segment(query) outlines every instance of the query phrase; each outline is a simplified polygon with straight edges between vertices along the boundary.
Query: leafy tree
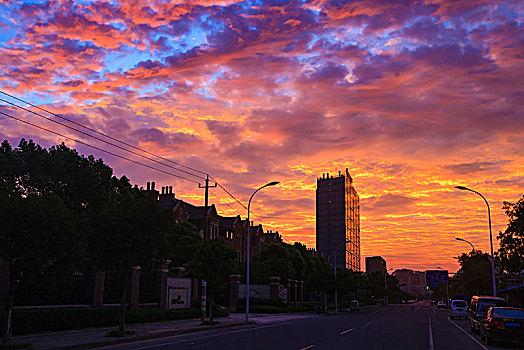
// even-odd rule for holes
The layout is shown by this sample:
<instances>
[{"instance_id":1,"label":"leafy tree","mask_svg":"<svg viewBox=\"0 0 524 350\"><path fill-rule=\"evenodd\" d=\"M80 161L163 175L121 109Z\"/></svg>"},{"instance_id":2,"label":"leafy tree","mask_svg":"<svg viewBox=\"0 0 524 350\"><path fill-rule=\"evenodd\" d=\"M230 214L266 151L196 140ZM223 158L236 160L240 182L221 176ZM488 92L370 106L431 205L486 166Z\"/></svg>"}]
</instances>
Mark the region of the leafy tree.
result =
<instances>
[{"instance_id":1,"label":"leafy tree","mask_svg":"<svg viewBox=\"0 0 524 350\"><path fill-rule=\"evenodd\" d=\"M209 297L210 321L213 324L213 307L215 294L228 280L229 276L235 272L236 265L235 261L236 257L236 252L234 249L227 247L223 241L216 239L206 241L200 246L195 255L188 265L189 270L195 277L206 281L207 285L207 294Z\"/></svg>"},{"instance_id":2,"label":"leafy tree","mask_svg":"<svg viewBox=\"0 0 524 350\"><path fill-rule=\"evenodd\" d=\"M305 283L310 289L325 292L334 292L335 283L334 276L334 271L333 267L329 264L325 258L318 256L312 256L311 261L311 270L307 274Z\"/></svg>"},{"instance_id":3,"label":"leafy tree","mask_svg":"<svg viewBox=\"0 0 524 350\"><path fill-rule=\"evenodd\" d=\"M180 223L174 223L172 226L172 230L170 236L170 243L173 251L170 259L172 266L186 266L189 261L192 260L196 252L202 243L202 238L190 223L185 222Z\"/></svg>"},{"instance_id":4,"label":"leafy tree","mask_svg":"<svg viewBox=\"0 0 524 350\"><path fill-rule=\"evenodd\" d=\"M511 273L519 273L524 270L524 196L516 203L504 202L503 208L509 218L508 226L504 232L499 232L497 238L500 242L499 254L498 255L505 270Z\"/></svg>"},{"instance_id":5,"label":"leafy tree","mask_svg":"<svg viewBox=\"0 0 524 350\"><path fill-rule=\"evenodd\" d=\"M463 272L458 281L454 282L455 292L469 295L478 294L485 294L489 295L492 294L492 288L491 265L489 254L483 253L479 250L475 250L466 254L465 252L458 258Z\"/></svg>"},{"instance_id":6,"label":"leafy tree","mask_svg":"<svg viewBox=\"0 0 524 350\"><path fill-rule=\"evenodd\" d=\"M274 276L278 276L283 280L287 280L294 277L295 273L290 250L283 244L273 243L270 243L262 245L259 255L253 258L250 265L250 271L253 282L262 283L266 283L269 281L269 277Z\"/></svg>"},{"instance_id":7,"label":"leafy tree","mask_svg":"<svg viewBox=\"0 0 524 350\"><path fill-rule=\"evenodd\" d=\"M119 179L115 177L112 178L112 194L111 201L107 202L104 209L99 212L97 229L93 230L89 237L90 252L96 266L103 269L119 271L121 277L120 286L120 313L119 332L125 334L125 313L128 287L131 271L134 266L149 264L154 259L168 259L172 253L170 241L171 218L169 212L160 206L156 200L147 192L131 186L128 180L125 176Z\"/></svg>"},{"instance_id":8,"label":"leafy tree","mask_svg":"<svg viewBox=\"0 0 524 350\"><path fill-rule=\"evenodd\" d=\"M86 159L64 145L51 148L49 152L33 142L22 139L17 149L13 149L6 140L0 145L0 228L0 258L9 266L10 278L8 294L8 301L4 316L3 342L7 344L10 334L8 327L16 289L16 279L47 269L60 270L64 273L72 268L72 261L84 252L82 234L88 226L88 212L95 209L94 200L103 193L104 181L109 182L112 169L91 157ZM82 186L94 186L86 191ZM93 191L96 185L97 191Z\"/></svg>"}]
</instances>

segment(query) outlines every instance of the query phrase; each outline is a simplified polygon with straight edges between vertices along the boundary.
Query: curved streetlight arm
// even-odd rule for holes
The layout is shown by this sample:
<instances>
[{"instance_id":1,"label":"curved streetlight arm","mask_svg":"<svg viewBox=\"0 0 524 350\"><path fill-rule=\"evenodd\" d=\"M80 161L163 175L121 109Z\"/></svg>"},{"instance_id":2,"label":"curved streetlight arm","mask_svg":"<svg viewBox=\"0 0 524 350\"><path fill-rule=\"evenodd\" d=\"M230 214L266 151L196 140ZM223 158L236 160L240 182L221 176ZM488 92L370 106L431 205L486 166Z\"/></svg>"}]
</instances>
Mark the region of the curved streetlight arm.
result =
<instances>
[{"instance_id":1,"label":"curved streetlight arm","mask_svg":"<svg viewBox=\"0 0 524 350\"><path fill-rule=\"evenodd\" d=\"M467 240L460 238L458 238L458 237L454 239L468 243L471 246L473 251L475 251L475 248L473 244Z\"/></svg>"},{"instance_id":2,"label":"curved streetlight arm","mask_svg":"<svg viewBox=\"0 0 524 350\"><path fill-rule=\"evenodd\" d=\"M485 202L487 206L488 213L488 217L490 234L490 239L491 255L493 258L493 248L492 233L491 222L490 207L488 202L484 196L480 193L474 190L464 186L455 186L455 188L461 190L465 190L478 194Z\"/></svg>"},{"instance_id":3,"label":"curved streetlight arm","mask_svg":"<svg viewBox=\"0 0 524 350\"><path fill-rule=\"evenodd\" d=\"M249 200L247 210L248 208L247 223L247 246L246 253L247 251L246 263L247 267L246 280L246 316L245 314L246 323L249 322L249 288L250 272L249 274L250 268L250 224L251 226L250 219L250 204L253 197L256 193L266 187L275 186L281 182L276 181L268 183L254 191Z\"/></svg>"},{"instance_id":4,"label":"curved streetlight arm","mask_svg":"<svg viewBox=\"0 0 524 350\"><path fill-rule=\"evenodd\" d=\"M484 196L480 193L467 187L463 186L455 186L455 188L461 190L465 190L478 194L485 202L487 206L488 212L489 227L490 237L491 259L490 257L491 263L492 275L493 295L497 297L496 282L495 272L494 265L494 257L493 246L492 231L491 222L490 207L488 202Z\"/></svg>"}]
</instances>

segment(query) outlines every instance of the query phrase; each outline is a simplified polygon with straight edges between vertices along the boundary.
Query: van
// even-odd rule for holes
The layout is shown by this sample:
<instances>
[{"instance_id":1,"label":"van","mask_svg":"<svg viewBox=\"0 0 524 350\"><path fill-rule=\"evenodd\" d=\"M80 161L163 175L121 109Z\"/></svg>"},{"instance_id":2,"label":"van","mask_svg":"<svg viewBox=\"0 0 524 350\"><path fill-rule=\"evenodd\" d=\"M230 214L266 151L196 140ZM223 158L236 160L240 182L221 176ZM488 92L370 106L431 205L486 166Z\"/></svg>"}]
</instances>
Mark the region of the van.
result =
<instances>
[{"instance_id":1,"label":"van","mask_svg":"<svg viewBox=\"0 0 524 350\"><path fill-rule=\"evenodd\" d=\"M485 316L489 308L494 307L503 307L507 306L506 300L502 298L491 296L472 296L468 309L468 320L471 332L475 333L479 333L480 329L480 324L482 320Z\"/></svg>"},{"instance_id":2,"label":"van","mask_svg":"<svg viewBox=\"0 0 524 350\"><path fill-rule=\"evenodd\" d=\"M455 299L457 300L452 300L451 305L450 315L450 319L458 318L462 318L467 319L468 317L468 306L466 301L465 300L461 300Z\"/></svg>"}]
</instances>

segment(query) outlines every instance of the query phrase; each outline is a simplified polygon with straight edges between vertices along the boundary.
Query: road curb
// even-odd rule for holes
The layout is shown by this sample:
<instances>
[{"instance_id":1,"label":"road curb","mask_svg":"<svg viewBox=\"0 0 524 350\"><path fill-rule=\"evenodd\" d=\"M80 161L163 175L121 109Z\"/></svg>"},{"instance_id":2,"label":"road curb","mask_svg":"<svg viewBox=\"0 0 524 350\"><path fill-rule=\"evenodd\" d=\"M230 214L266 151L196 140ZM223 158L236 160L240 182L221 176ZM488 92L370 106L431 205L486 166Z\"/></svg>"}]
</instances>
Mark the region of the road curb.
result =
<instances>
[{"instance_id":1,"label":"road curb","mask_svg":"<svg viewBox=\"0 0 524 350\"><path fill-rule=\"evenodd\" d=\"M209 330L229 328L245 325L250 325L257 324L254 322L249 322L247 323L244 322L238 323L209 326L203 325L198 328L192 328L181 330L171 330L149 334L135 335L130 337L126 337L99 342L94 342L76 345L58 346L54 346L51 348L41 348L44 349L70 349L74 350L98 348L106 346L130 343L140 341L185 334L196 333Z\"/></svg>"}]
</instances>

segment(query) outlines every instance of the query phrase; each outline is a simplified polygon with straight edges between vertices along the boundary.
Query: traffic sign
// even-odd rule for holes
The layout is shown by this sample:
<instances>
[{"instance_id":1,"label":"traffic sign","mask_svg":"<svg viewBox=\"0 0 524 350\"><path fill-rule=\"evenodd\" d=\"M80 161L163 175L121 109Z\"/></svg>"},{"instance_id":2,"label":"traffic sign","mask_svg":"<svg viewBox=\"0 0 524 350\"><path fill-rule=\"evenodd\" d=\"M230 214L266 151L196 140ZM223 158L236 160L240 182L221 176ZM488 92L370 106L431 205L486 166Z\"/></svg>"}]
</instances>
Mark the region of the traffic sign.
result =
<instances>
[{"instance_id":1,"label":"traffic sign","mask_svg":"<svg viewBox=\"0 0 524 350\"><path fill-rule=\"evenodd\" d=\"M432 287L439 287L440 283L447 282L448 280L448 271L446 270L427 270L426 273L426 283Z\"/></svg>"}]
</instances>

